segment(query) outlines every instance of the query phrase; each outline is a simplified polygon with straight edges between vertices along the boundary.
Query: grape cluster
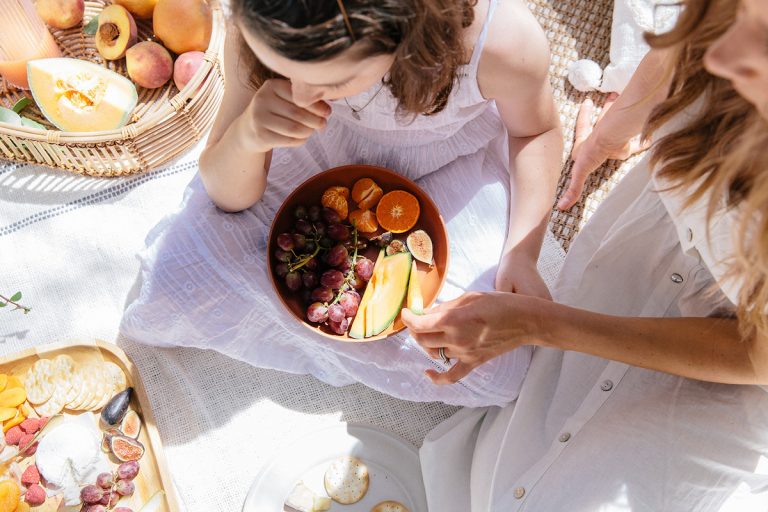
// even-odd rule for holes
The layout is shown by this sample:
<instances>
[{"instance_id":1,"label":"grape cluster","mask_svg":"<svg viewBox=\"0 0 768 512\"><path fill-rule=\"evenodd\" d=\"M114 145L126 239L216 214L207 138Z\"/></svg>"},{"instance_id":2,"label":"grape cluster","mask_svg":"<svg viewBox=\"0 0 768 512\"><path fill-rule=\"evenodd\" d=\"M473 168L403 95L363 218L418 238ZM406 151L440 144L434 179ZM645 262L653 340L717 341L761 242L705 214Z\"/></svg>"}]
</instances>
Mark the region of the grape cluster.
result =
<instances>
[{"instance_id":1,"label":"grape cluster","mask_svg":"<svg viewBox=\"0 0 768 512\"><path fill-rule=\"evenodd\" d=\"M274 257L277 262L274 269L278 277L283 279L289 290L300 294L306 306L306 317L310 322L327 325L336 334L346 333L359 305L362 291L372 276L374 262L358 253L367 247L367 242L361 239L354 227L343 222L335 210L314 205L308 208L301 206L296 207L293 213L294 219L292 230L278 235Z\"/></svg>"},{"instance_id":2,"label":"grape cluster","mask_svg":"<svg viewBox=\"0 0 768 512\"><path fill-rule=\"evenodd\" d=\"M122 496L130 496L134 494L135 490L134 478L139 474L139 464L136 460L119 464L115 473L102 473L97 476L96 484L83 487L81 491L81 499L84 505L82 509L83 512L134 512L129 507L114 507Z\"/></svg>"}]
</instances>

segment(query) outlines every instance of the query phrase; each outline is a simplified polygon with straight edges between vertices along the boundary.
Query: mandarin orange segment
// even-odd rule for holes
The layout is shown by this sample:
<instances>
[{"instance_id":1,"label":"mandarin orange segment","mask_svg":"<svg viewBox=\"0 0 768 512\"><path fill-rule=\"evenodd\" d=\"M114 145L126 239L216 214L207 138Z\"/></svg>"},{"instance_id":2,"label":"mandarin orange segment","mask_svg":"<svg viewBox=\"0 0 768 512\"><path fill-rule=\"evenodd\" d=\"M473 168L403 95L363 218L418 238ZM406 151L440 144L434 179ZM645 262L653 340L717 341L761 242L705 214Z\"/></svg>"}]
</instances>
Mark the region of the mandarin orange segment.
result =
<instances>
[{"instance_id":1,"label":"mandarin orange segment","mask_svg":"<svg viewBox=\"0 0 768 512\"><path fill-rule=\"evenodd\" d=\"M417 223L420 213L420 206L417 198L411 193L401 190L394 190L384 195L379 202L376 211L376 217L380 226L384 229L393 233L402 233L409 230Z\"/></svg>"},{"instance_id":2,"label":"mandarin orange segment","mask_svg":"<svg viewBox=\"0 0 768 512\"><path fill-rule=\"evenodd\" d=\"M335 186L326 189L322 196L321 201L322 206L332 209L340 216L341 220L345 220L347 218L349 209L347 199L349 196L349 188Z\"/></svg>"},{"instance_id":3,"label":"mandarin orange segment","mask_svg":"<svg viewBox=\"0 0 768 512\"><path fill-rule=\"evenodd\" d=\"M357 203L359 208L362 210L372 209L377 203L383 195L383 191L371 178L362 178L355 183L352 189L352 199Z\"/></svg>"},{"instance_id":4,"label":"mandarin orange segment","mask_svg":"<svg viewBox=\"0 0 768 512\"><path fill-rule=\"evenodd\" d=\"M375 214L371 211L367 209L358 209L349 214L349 222L358 229L358 231L365 233L372 233L378 230L378 223Z\"/></svg>"},{"instance_id":5,"label":"mandarin orange segment","mask_svg":"<svg viewBox=\"0 0 768 512\"><path fill-rule=\"evenodd\" d=\"M20 486L13 481L9 480L0 481L0 512L14 512L18 506L21 494Z\"/></svg>"}]
</instances>

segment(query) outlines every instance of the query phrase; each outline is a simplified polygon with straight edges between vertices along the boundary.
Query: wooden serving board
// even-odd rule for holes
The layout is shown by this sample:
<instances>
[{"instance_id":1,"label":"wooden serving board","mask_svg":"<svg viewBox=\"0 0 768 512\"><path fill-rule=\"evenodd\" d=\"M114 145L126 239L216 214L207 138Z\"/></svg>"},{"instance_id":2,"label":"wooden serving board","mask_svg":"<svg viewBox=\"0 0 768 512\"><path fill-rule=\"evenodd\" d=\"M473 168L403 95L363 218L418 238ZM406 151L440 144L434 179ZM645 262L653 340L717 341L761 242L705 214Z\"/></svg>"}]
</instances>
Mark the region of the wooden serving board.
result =
<instances>
[{"instance_id":1,"label":"wooden serving board","mask_svg":"<svg viewBox=\"0 0 768 512\"><path fill-rule=\"evenodd\" d=\"M145 452L139 461L140 470L135 480L135 493L130 498L123 498L118 506L127 506L138 512L147 501L158 491L164 491L164 502L158 512L176 512L180 510L177 499L164 456L162 444L143 384L135 366L124 352L114 344L97 340L90 343L62 343L43 345L8 356L0 358L0 373L16 375L23 380L26 372L36 361L42 358L52 359L61 354L65 354L73 358L77 364L96 363L102 361L111 361L120 367L125 374L128 386L134 389L129 407L138 413L142 421L142 425L138 440L145 446ZM34 508L35 512L50 511L67 512L80 510L80 506L72 507L58 506L60 499L49 498L44 505ZM100 410L92 413L65 409L61 412L65 415L92 414L99 430L103 433L104 427L98 425ZM114 471L118 461L110 457Z\"/></svg>"}]
</instances>

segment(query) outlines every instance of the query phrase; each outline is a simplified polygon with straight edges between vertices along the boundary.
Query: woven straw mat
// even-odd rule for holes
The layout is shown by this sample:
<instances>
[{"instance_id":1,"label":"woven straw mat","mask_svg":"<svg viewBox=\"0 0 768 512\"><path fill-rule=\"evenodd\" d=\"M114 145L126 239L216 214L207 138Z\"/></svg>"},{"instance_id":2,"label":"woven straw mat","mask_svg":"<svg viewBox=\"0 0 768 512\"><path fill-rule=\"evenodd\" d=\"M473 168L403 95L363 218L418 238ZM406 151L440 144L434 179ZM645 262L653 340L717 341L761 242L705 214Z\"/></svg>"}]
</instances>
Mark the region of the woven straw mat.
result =
<instances>
[{"instance_id":1,"label":"woven straw mat","mask_svg":"<svg viewBox=\"0 0 768 512\"><path fill-rule=\"evenodd\" d=\"M603 103L605 95L599 92L583 93L574 89L567 80L568 64L580 59L592 59L603 68L609 63L610 40L613 5L612 0L529 0L528 5L544 29L548 37L552 55L550 69L550 77L562 123L565 143L563 159L564 163L557 191L558 199L568 182L571 164L569 160L575 123L580 103L590 96L598 107ZM624 162L608 161L587 180L582 198L570 211L562 212L553 207L549 228L567 252L573 238L607 194L633 164L637 161L636 157Z\"/></svg>"}]
</instances>

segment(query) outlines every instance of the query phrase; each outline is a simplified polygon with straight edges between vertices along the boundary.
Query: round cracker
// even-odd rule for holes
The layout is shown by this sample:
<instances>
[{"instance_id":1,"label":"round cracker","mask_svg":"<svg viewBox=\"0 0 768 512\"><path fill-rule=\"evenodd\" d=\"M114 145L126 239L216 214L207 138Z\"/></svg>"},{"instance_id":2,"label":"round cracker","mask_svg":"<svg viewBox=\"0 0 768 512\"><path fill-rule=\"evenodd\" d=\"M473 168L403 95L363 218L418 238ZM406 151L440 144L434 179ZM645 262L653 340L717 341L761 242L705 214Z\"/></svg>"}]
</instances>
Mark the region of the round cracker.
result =
<instances>
[{"instance_id":1,"label":"round cracker","mask_svg":"<svg viewBox=\"0 0 768 512\"><path fill-rule=\"evenodd\" d=\"M388 500L383 502L379 503L372 508L370 512L410 512L409 509L402 504L396 501L392 500Z\"/></svg>"},{"instance_id":2,"label":"round cracker","mask_svg":"<svg viewBox=\"0 0 768 512\"><path fill-rule=\"evenodd\" d=\"M109 361L104 361L102 366L112 383L113 391L112 395L116 394L126 389L128 385L127 378L123 370L116 364Z\"/></svg>"},{"instance_id":3,"label":"round cracker","mask_svg":"<svg viewBox=\"0 0 768 512\"><path fill-rule=\"evenodd\" d=\"M84 407L86 410L93 411L97 409L99 405L103 400L105 396L111 396L113 388L113 384L110 377L108 376L104 367L100 365L96 372L96 386L93 399Z\"/></svg>"},{"instance_id":4,"label":"round cracker","mask_svg":"<svg viewBox=\"0 0 768 512\"><path fill-rule=\"evenodd\" d=\"M45 416L50 417L59 413L64 407L66 402L67 390L64 388L56 386L52 395L44 404L34 404L34 409L41 417Z\"/></svg>"},{"instance_id":5,"label":"round cracker","mask_svg":"<svg viewBox=\"0 0 768 512\"><path fill-rule=\"evenodd\" d=\"M27 372L25 376L24 383L28 402L35 404L41 404L48 400L52 395L55 389L54 376L54 366L51 360L47 359L38 359Z\"/></svg>"},{"instance_id":6,"label":"round cracker","mask_svg":"<svg viewBox=\"0 0 768 512\"><path fill-rule=\"evenodd\" d=\"M73 409L78 403L82 401L85 385L85 377L82 371L82 367L78 367L72 375L71 379L72 387L68 393L67 397L68 399L65 405L68 409Z\"/></svg>"},{"instance_id":7,"label":"round cracker","mask_svg":"<svg viewBox=\"0 0 768 512\"><path fill-rule=\"evenodd\" d=\"M54 375L53 380L57 390L61 388L65 398L64 403L67 402L66 398L72 386L72 375L76 368L76 364L73 358L65 354L61 354L52 360L54 368Z\"/></svg>"},{"instance_id":8,"label":"round cracker","mask_svg":"<svg viewBox=\"0 0 768 512\"><path fill-rule=\"evenodd\" d=\"M84 404L88 403L93 399L94 393L93 389L95 381L93 377L94 371L94 367L91 365L88 365L80 367L79 372L82 382L78 395L75 400L67 405L68 408L75 410L81 410Z\"/></svg>"},{"instance_id":9,"label":"round cracker","mask_svg":"<svg viewBox=\"0 0 768 512\"><path fill-rule=\"evenodd\" d=\"M359 501L364 497L368 490L369 484L369 475L368 468L361 460L351 456L343 456L333 461L324 474L324 485L329 497L338 503L346 505L355 503Z\"/></svg>"}]
</instances>

